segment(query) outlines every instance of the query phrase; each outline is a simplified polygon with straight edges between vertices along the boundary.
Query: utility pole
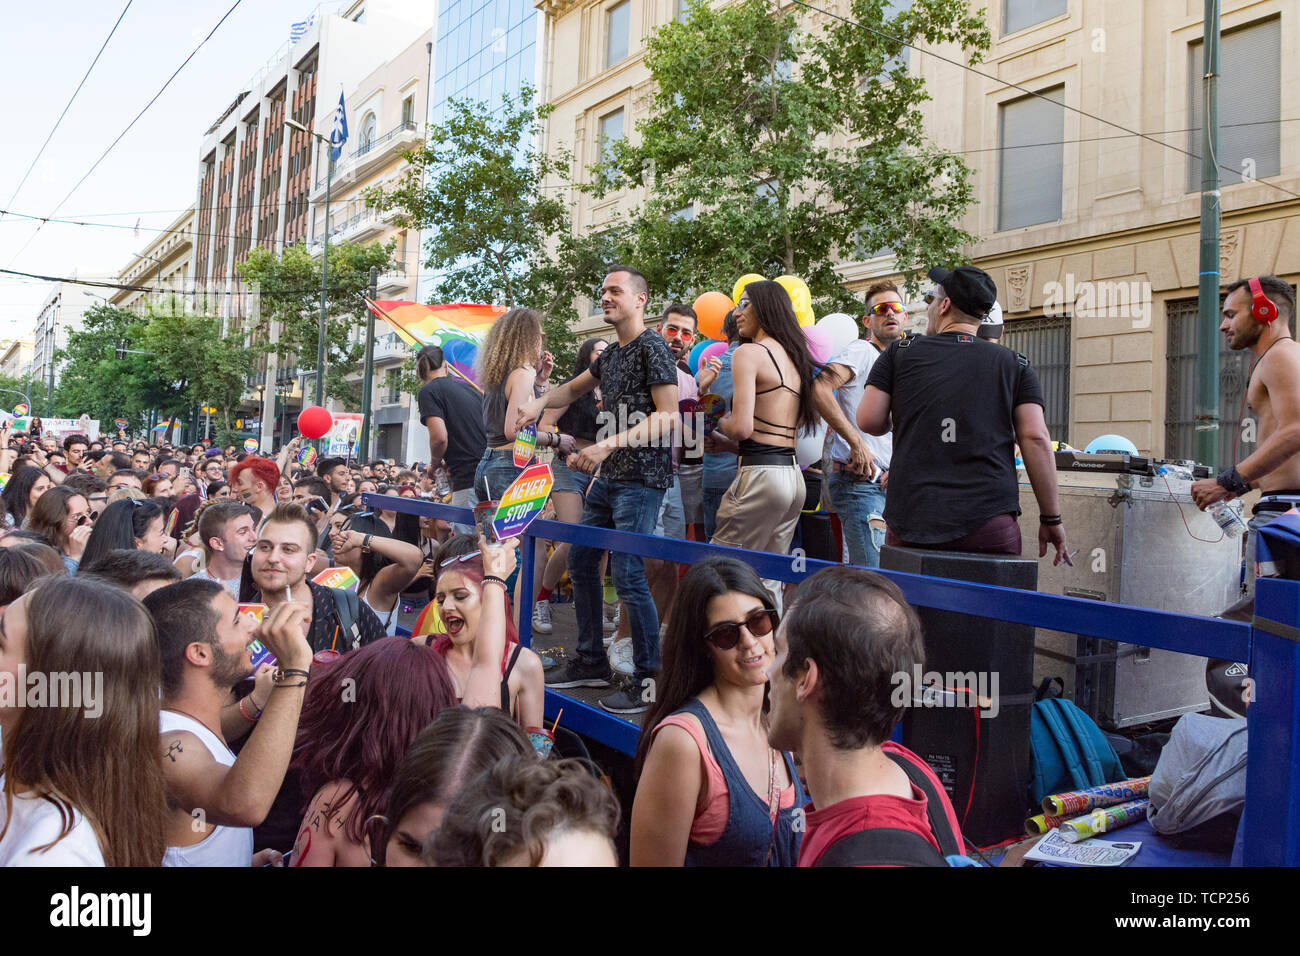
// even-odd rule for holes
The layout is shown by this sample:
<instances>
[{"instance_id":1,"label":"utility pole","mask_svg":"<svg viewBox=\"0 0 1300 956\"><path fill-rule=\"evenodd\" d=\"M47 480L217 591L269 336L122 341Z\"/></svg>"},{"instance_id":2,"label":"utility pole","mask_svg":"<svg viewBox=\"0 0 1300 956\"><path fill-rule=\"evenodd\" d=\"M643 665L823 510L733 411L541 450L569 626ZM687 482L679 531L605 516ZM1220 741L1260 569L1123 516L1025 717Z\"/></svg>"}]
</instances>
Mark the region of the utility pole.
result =
<instances>
[{"instance_id":1,"label":"utility pole","mask_svg":"<svg viewBox=\"0 0 1300 956\"><path fill-rule=\"evenodd\" d=\"M1204 0L1203 49L1203 116L1201 154L1201 197L1197 335L1196 460L1213 468L1223 465L1219 460L1219 408L1220 240L1220 182L1217 162L1219 133L1217 91L1219 68L1220 23L1219 0Z\"/></svg>"},{"instance_id":2,"label":"utility pole","mask_svg":"<svg viewBox=\"0 0 1300 956\"><path fill-rule=\"evenodd\" d=\"M367 306L367 318L363 373L362 419L359 438L358 453L358 460L368 460L370 456L370 437L373 383L373 364L375 321L374 312ZM372 302L377 298L378 267L372 266L369 271L367 298Z\"/></svg>"}]
</instances>

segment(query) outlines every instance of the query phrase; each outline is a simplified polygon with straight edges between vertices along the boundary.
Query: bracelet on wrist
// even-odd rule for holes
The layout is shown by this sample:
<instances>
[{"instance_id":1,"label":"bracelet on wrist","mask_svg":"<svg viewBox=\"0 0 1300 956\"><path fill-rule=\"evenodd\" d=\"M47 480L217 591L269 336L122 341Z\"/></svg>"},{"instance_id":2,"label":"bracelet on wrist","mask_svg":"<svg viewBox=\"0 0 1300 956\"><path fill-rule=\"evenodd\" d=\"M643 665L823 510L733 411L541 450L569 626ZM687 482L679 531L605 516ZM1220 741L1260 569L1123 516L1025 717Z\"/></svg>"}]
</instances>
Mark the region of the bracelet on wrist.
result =
<instances>
[{"instance_id":1,"label":"bracelet on wrist","mask_svg":"<svg viewBox=\"0 0 1300 956\"><path fill-rule=\"evenodd\" d=\"M1216 479L1217 483L1231 494L1238 497L1248 493L1249 486L1234 464L1219 474Z\"/></svg>"},{"instance_id":2,"label":"bracelet on wrist","mask_svg":"<svg viewBox=\"0 0 1300 956\"><path fill-rule=\"evenodd\" d=\"M507 582L503 579L494 575L484 575L481 581L485 584L491 582L501 584L502 588L508 590Z\"/></svg>"},{"instance_id":3,"label":"bracelet on wrist","mask_svg":"<svg viewBox=\"0 0 1300 956\"><path fill-rule=\"evenodd\" d=\"M251 716L244 710L244 699L240 699L238 703L238 709L241 715L245 719L251 723L256 723L261 714L261 710L255 707L256 713ZM248 698L251 699L251 693Z\"/></svg>"},{"instance_id":4,"label":"bracelet on wrist","mask_svg":"<svg viewBox=\"0 0 1300 956\"><path fill-rule=\"evenodd\" d=\"M1054 515L1040 515L1039 525L1050 526L1057 526L1062 524L1063 520L1060 514Z\"/></svg>"},{"instance_id":5,"label":"bracelet on wrist","mask_svg":"<svg viewBox=\"0 0 1300 956\"><path fill-rule=\"evenodd\" d=\"M279 686L285 682L289 677L297 676L303 678L304 683L311 678L308 671L294 668L277 668L272 675L272 680L275 685Z\"/></svg>"}]
</instances>

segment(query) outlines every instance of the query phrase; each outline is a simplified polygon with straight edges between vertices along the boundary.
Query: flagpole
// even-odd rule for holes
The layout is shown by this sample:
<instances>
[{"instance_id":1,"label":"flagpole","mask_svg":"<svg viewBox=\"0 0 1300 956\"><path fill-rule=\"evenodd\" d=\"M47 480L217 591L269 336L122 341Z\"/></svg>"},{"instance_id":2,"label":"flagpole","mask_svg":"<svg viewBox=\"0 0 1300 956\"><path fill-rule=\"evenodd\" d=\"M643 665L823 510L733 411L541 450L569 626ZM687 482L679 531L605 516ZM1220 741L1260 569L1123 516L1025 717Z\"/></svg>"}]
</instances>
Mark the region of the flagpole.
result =
<instances>
[{"instance_id":1,"label":"flagpole","mask_svg":"<svg viewBox=\"0 0 1300 956\"><path fill-rule=\"evenodd\" d=\"M396 330L413 339L415 338L395 319L375 302L365 298L366 306L381 316ZM449 362L445 362L446 366L451 373L473 387L479 394L485 394L480 386L457 369Z\"/></svg>"}]
</instances>

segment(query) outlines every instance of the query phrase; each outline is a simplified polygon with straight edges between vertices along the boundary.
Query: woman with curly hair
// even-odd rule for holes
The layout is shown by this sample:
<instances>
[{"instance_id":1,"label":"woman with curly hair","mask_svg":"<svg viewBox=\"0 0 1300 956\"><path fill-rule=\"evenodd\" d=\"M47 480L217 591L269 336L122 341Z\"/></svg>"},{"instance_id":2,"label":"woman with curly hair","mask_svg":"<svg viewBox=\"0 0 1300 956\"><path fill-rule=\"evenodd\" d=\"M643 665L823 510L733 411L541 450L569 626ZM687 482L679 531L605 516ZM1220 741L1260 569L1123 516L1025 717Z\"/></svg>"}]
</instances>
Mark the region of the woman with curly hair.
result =
<instances>
[{"instance_id":1,"label":"woman with curly hair","mask_svg":"<svg viewBox=\"0 0 1300 956\"><path fill-rule=\"evenodd\" d=\"M0 521L7 528L23 528L26 517L43 493L55 485L43 470L32 466L19 466L14 471L0 496L0 504L3 508L3 517Z\"/></svg>"},{"instance_id":2,"label":"woman with curly hair","mask_svg":"<svg viewBox=\"0 0 1300 956\"><path fill-rule=\"evenodd\" d=\"M544 390L553 365L550 354L544 351L542 314L532 309L517 308L509 311L494 322L480 350L479 382L484 391L483 418L487 447L475 473L475 486L479 501L497 499L522 470L514 465L512 451L517 432L516 424L520 407L533 399L538 390ZM565 456L574 450L572 437L555 432L538 430L537 447L555 447Z\"/></svg>"}]
</instances>

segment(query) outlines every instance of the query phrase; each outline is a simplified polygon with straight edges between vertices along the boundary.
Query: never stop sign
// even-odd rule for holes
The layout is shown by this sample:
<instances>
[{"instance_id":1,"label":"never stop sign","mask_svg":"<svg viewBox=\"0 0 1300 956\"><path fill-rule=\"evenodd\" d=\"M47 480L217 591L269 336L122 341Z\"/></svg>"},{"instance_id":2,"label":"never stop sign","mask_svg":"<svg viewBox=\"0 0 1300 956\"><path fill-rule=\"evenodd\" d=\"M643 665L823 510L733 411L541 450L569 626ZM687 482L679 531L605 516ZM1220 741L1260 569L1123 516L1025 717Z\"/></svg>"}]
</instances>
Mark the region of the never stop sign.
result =
<instances>
[{"instance_id":1,"label":"never stop sign","mask_svg":"<svg viewBox=\"0 0 1300 956\"><path fill-rule=\"evenodd\" d=\"M493 529L499 541L519 535L532 523L542 511L553 485L553 476L549 463L537 463L526 468L505 491L493 519Z\"/></svg>"}]
</instances>

